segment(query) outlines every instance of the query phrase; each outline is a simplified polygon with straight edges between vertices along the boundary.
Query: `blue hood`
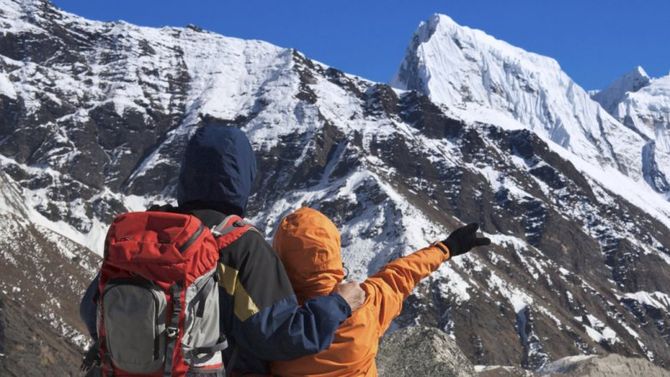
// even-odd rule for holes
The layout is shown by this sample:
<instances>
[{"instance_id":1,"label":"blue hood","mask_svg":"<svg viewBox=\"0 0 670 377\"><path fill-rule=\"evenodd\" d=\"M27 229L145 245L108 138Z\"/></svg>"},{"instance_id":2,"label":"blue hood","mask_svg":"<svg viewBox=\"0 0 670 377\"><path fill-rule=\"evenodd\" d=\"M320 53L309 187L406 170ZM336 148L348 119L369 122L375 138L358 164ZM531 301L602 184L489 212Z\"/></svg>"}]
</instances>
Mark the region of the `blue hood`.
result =
<instances>
[{"instance_id":1,"label":"blue hood","mask_svg":"<svg viewBox=\"0 0 670 377\"><path fill-rule=\"evenodd\" d=\"M238 128L211 123L198 129L189 142L185 152L179 177L177 197L180 208L189 206L214 209L229 214L244 216L247 203L252 187L256 172L256 163L255 156L248 139L244 133Z\"/></svg>"}]
</instances>

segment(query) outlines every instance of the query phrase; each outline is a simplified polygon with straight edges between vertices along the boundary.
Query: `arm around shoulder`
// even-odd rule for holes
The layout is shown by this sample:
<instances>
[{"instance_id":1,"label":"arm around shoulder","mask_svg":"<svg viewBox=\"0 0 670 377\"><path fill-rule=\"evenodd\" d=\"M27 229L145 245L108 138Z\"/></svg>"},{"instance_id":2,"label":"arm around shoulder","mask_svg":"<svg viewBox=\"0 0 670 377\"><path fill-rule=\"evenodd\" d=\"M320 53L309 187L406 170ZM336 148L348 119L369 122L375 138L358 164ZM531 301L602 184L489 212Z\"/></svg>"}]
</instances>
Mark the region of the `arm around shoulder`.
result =
<instances>
[{"instance_id":1,"label":"arm around shoulder","mask_svg":"<svg viewBox=\"0 0 670 377\"><path fill-rule=\"evenodd\" d=\"M235 310L232 330L235 342L247 351L264 360L282 360L294 358L318 352L329 347L339 324L351 314L351 309L345 300L337 293L312 299L299 306L287 275L278 257L259 233L248 232L234 244L234 249L222 260L223 270L228 269L235 272L237 280L233 285L238 288L232 291ZM221 282L229 280L224 277Z\"/></svg>"}]
</instances>

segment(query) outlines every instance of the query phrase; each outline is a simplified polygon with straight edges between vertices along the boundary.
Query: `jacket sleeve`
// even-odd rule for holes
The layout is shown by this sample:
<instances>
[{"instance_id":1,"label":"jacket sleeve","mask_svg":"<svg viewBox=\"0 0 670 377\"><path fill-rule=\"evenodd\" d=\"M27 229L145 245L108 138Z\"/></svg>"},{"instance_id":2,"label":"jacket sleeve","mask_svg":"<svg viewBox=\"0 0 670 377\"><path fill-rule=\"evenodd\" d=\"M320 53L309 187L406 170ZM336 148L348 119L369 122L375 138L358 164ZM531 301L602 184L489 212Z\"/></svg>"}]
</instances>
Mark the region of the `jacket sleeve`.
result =
<instances>
[{"instance_id":1,"label":"jacket sleeve","mask_svg":"<svg viewBox=\"0 0 670 377\"><path fill-rule=\"evenodd\" d=\"M97 340L97 329L96 318L98 294L99 275L96 276L87 288L81 301L79 310L81 319L85 323L90 334L93 340Z\"/></svg>"},{"instance_id":2,"label":"jacket sleeve","mask_svg":"<svg viewBox=\"0 0 670 377\"><path fill-rule=\"evenodd\" d=\"M404 301L418 283L423 279L439 268L442 263L449 259L450 255L436 246L430 246L403 257L399 258L387 264L377 273L365 281L362 285L371 300L378 315L379 325L379 336L383 335L389 327L392 321L400 314Z\"/></svg>"},{"instance_id":3,"label":"jacket sleeve","mask_svg":"<svg viewBox=\"0 0 670 377\"><path fill-rule=\"evenodd\" d=\"M333 294L312 299L299 306L286 272L278 257L261 235L253 231L249 231L222 252L219 267L219 277L220 291L223 299L222 312L228 304L233 311L222 316L230 318L224 326L236 345L245 353L266 361L290 359L318 352L329 347L340 324L350 316L351 308L339 294Z\"/></svg>"}]
</instances>

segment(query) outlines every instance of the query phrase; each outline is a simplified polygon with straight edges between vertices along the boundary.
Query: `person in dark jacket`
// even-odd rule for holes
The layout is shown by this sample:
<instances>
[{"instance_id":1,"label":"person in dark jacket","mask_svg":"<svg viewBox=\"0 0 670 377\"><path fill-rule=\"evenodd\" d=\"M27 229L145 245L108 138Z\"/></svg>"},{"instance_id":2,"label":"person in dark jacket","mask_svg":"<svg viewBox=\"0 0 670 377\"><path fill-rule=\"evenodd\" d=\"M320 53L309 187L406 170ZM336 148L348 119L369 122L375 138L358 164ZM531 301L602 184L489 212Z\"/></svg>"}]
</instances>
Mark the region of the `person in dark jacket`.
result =
<instances>
[{"instance_id":1,"label":"person in dark jacket","mask_svg":"<svg viewBox=\"0 0 670 377\"><path fill-rule=\"evenodd\" d=\"M238 374L268 372L266 361L285 360L319 352L329 347L337 329L365 299L365 294L356 282L340 285L334 293L309 300L300 306L281 261L261 234L255 231L248 231L222 251L219 269L221 327L230 344L225 356ZM247 136L237 128L210 123L198 129L190 140L185 152L178 183L178 207L170 210L193 214L210 228L217 225L228 215L234 214L244 217L256 171L255 157ZM98 284L96 277L87 290L80 305L80 314L93 338L96 339L96 319Z\"/></svg>"}]
</instances>

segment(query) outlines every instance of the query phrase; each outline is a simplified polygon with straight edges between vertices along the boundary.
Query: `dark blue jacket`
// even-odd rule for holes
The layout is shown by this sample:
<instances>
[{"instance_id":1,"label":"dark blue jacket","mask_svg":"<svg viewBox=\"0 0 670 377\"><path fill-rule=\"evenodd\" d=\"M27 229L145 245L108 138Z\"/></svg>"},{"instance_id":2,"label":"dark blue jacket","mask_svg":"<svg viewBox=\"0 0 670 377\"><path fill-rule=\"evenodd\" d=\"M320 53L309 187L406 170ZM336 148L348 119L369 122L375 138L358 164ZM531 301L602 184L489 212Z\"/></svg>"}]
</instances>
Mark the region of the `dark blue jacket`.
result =
<instances>
[{"instance_id":1,"label":"dark blue jacket","mask_svg":"<svg viewBox=\"0 0 670 377\"><path fill-rule=\"evenodd\" d=\"M254 231L249 231L221 252L220 274L231 273L243 289L235 289L230 292L224 285L220 285L221 327L233 349L239 350L234 370L262 373L266 371L265 366L260 360L285 360L321 351L329 347L337 328L351 313L350 308L341 296L334 294L309 300L301 307L298 303L286 273L278 257L261 235ZM188 144L179 179L178 200L180 205L177 211L192 213L210 227L218 224L226 214L244 215L255 174L255 158L248 140L240 130L235 128L211 124L198 130ZM96 336L95 320L97 288L97 278L86 291L80 307L80 313L92 335ZM230 279L219 280L230 283Z\"/></svg>"}]
</instances>

